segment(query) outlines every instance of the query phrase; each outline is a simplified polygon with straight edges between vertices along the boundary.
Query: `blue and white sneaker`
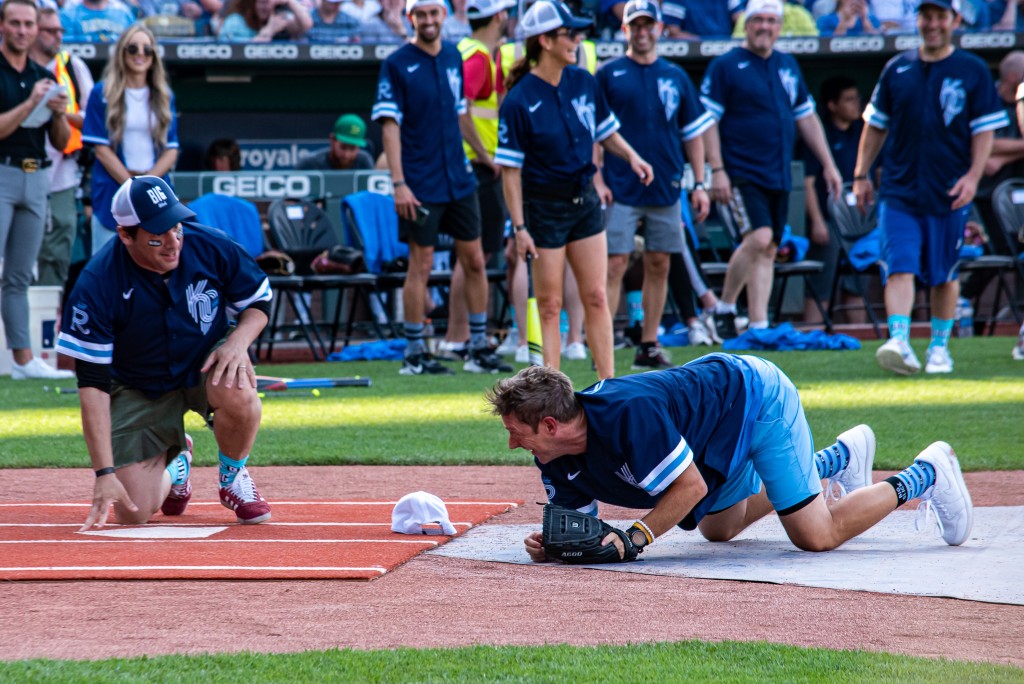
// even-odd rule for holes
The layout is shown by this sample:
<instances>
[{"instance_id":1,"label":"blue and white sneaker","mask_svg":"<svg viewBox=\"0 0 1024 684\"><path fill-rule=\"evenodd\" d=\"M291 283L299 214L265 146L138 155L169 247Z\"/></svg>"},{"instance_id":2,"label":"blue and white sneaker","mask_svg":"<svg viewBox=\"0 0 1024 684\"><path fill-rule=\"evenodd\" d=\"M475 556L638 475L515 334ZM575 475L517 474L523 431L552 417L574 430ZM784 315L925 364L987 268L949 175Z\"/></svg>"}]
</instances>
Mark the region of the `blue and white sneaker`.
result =
<instances>
[{"instance_id":1,"label":"blue and white sneaker","mask_svg":"<svg viewBox=\"0 0 1024 684\"><path fill-rule=\"evenodd\" d=\"M910 375L915 374L921 370L921 365L909 343L901 339L891 338L876 351L876 360L881 368L900 375Z\"/></svg>"},{"instance_id":2,"label":"blue and white sneaker","mask_svg":"<svg viewBox=\"0 0 1024 684\"><path fill-rule=\"evenodd\" d=\"M934 515L935 523L941 535L947 544L956 546L965 542L969 537L973 523L973 503L965 483L958 460L952 448L948 443L940 441L932 444L919 454L915 460L931 464L935 471L935 483L920 496L922 502L918 509L919 514L914 526L919 530L926 523L930 512Z\"/></svg>"},{"instance_id":3,"label":"blue and white sneaker","mask_svg":"<svg viewBox=\"0 0 1024 684\"><path fill-rule=\"evenodd\" d=\"M928 348L926 358L925 373L930 374L940 374L951 373L953 370L953 362L947 346L932 346Z\"/></svg>"},{"instance_id":4,"label":"blue and white sneaker","mask_svg":"<svg viewBox=\"0 0 1024 684\"><path fill-rule=\"evenodd\" d=\"M849 461L847 467L832 477L828 478L825 496L826 501L840 499L856 490L869 486L873 483L872 477L873 461L876 449L876 439L872 429L867 424L862 424L843 432L836 441L846 447L849 454Z\"/></svg>"}]
</instances>

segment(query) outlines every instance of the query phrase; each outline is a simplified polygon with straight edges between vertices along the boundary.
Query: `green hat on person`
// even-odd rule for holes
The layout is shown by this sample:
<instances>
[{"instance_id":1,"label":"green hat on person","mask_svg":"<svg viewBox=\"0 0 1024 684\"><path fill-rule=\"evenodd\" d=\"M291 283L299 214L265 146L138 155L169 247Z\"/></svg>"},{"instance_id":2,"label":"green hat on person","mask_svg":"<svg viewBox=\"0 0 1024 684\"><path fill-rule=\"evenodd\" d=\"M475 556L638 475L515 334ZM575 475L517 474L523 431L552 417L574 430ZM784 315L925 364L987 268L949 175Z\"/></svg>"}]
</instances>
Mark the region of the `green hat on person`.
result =
<instances>
[{"instance_id":1,"label":"green hat on person","mask_svg":"<svg viewBox=\"0 0 1024 684\"><path fill-rule=\"evenodd\" d=\"M336 140L342 143L353 145L359 147L366 147L367 144L365 136L366 132L366 126L361 117L355 114L346 114L338 118L333 127L333 135Z\"/></svg>"}]
</instances>

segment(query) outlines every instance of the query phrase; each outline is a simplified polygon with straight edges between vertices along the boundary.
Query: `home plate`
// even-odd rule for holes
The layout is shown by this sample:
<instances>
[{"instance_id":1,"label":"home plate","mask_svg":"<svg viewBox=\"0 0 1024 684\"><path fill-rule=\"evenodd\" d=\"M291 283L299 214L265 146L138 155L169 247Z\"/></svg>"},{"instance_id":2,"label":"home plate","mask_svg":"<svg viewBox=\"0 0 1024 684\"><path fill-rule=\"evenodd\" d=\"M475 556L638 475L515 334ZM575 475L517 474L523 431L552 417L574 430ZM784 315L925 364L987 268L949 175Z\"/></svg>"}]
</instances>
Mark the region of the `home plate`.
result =
<instances>
[{"instance_id":1,"label":"home plate","mask_svg":"<svg viewBox=\"0 0 1024 684\"><path fill-rule=\"evenodd\" d=\"M80 534L103 537L127 539L197 539L208 538L229 528L225 526L179 527L144 525L146 526L118 527L101 530L92 530L78 533Z\"/></svg>"}]
</instances>

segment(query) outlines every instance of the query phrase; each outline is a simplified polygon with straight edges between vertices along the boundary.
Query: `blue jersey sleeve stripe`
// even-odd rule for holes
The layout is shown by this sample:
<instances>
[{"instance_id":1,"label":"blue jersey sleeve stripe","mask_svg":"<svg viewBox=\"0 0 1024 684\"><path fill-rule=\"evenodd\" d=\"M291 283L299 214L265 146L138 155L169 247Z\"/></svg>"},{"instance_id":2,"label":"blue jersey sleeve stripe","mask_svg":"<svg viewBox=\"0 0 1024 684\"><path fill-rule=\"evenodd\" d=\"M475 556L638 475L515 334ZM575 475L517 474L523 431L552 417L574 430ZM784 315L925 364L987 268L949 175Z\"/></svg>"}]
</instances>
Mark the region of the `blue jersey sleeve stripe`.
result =
<instances>
[{"instance_id":1,"label":"blue jersey sleeve stripe","mask_svg":"<svg viewBox=\"0 0 1024 684\"><path fill-rule=\"evenodd\" d=\"M58 353L78 359L102 365L108 365L112 363L113 344L100 344L84 342L62 332L58 337L57 346Z\"/></svg>"},{"instance_id":2,"label":"blue jersey sleeve stripe","mask_svg":"<svg viewBox=\"0 0 1024 684\"><path fill-rule=\"evenodd\" d=\"M662 12L665 17L670 17L681 20L685 18L685 13L684 8L678 6L671 3L665 3L662 8Z\"/></svg>"},{"instance_id":3,"label":"blue jersey sleeve stripe","mask_svg":"<svg viewBox=\"0 0 1024 684\"><path fill-rule=\"evenodd\" d=\"M699 117L690 123L682 129L682 136L684 141L689 141L699 136L715 123L715 119L707 110Z\"/></svg>"},{"instance_id":4,"label":"blue jersey sleeve stripe","mask_svg":"<svg viewBox=\"0 0 1024 684\"><path fill-rule=\"evenodd\" d=\"M655 494L666 486L672 480L665 481L666 475L677 468L681 462L692 458L692 453L684 438L680 437L679 442L671 452L650 472L646 478L639 483L640 487L650 494Z\"/></svg>"},{"instance_id":5,"label":"blue jersey sleeve stripe","mask_svg":"<svg viewBox=\"0 0 1024 684\"><path fill-rule=\"evenodd\" d=\"M815 113L815 109L813 100L809 99L794 109L794 118L798 120L814 114Z\"/></svg>"},{"instance_id":6,"label":"blue jersey sleeve stripe","mask_svg":"<svg viewBox=\"0 0 1024 684\"><path fill-rule=\"evenodd\" d=\"M651 488L646 491L652 496L656 496L673 483L692 462L693 460L692 450L687 446L683 454L680 455L672 465L671 470L666 470L662 478L655 482Z\"/></svg>"},{"instance_id":7,"label":"blue jersey sleeve stripe","mask_svg":"<svg viewBox=\"0 0 1024 684\"><path fill-rule=\"evenodd\" d=\"M701 95L700 100L702 103L715 120L720 120L724 112L724 107L720 104L709 97Z\"/></svg>"},{"instance_id":8,"label":"blue jersey sleeve stripe","mask_svg":"<svg viewBox=\"0 0 1024 684\"><path fill-rule=\"evenodd\" d=\"M595 138L595 142L599 142L609 137L613 134L618 131L621 125L615 114L611 114L598 126Z\"/></svg>"},{"instance_id":9,"label":"blue jersey sleeve stripe","mask_svg":"<svg viewBox=\"0 0 1024 684\"><path fill-rule=\"evenodd\" d=\"M231 303L233 308L237 311L242 311L256 301L271 301L273 296L268 278L264 278L257 290L253 295L246 299Z\"/></svg>"},{"instance_id":10,"label":"blue jersey sleeve stripe","mask_svg":"<svg viewBox=\"0 0 1024 684\"><path fill-rule=\"evenodd\" d=\"M877 128L885 130L888 129L889 120L889 116L879 110L870 102L865 109L863 116L864 121L868 124Z\"/></svg>"},{"instance_id":11,"label":"blue jersey sleeve stripe","mask_svg":"<svg viewBox=\"0 0 1024 684\"><path fill-rule=\"evenodd\" d=\"M468 106L466 98L462 98L457 104L456 108L457 114L462 115L468 113Z\"/></svg>"},{"instance_id":12,"label":"blue jersey sleeve stripe","mask_svg":"<svg viewBox=\"0 0 1024 684\"><path fill-rule=\"evenodd\" d=\"M519 152L505 148L498 147L495 152L494 159L496 164L509 167L518 168L522 168L525 157L524 153Z\"/></svg>"},{"instance_id":13,"label":"blue jersey sleeve stripe","mask_svg":"<svg viewBox=\"0 0 1024 684\"><path fill-rule=\"evenodd\" d=\"M987 131L994 130L1008 126L1010 122L1005 110L979 117L969 123L972 134L975 134Z\"/></svg>"},{"instance_id":14,"label":"blue jersey sleeve stripe","mask_svg":"<svg viewBox=\"0 0 1024 684\"><path fill-rule=\"evenodd\" d=\"M83 142L85 142L93 144L110 145L109 139L103 137L83 134L82 138Z\"/></svg>"},{"instance_id":15,"label":"blue jersey sleeve stripe","mask_svg":"<svg viewBox=\"0 0 1024 684\"><path fill-rule=\"evenodd\" d=\"M374 105L371 112L371 120L375 121L381 118L393 118L400 126L402 118L402 115L395 103L391 102L381 102Z\"/></svg>"}]
</instances>

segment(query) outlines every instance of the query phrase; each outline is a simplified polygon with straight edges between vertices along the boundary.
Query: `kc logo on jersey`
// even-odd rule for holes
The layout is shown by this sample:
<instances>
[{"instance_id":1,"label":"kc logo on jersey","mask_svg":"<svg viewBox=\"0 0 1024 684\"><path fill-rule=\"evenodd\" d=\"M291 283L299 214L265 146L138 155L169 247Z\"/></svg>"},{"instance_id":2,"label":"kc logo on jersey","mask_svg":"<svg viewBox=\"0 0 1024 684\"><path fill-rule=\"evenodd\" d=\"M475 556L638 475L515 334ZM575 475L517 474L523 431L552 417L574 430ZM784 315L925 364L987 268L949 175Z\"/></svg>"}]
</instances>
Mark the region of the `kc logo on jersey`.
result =
<instances>
[{"instance_id":1,"label":"kc logo on jersey","mask_svg":"<svg viewBox=\"0 0 1024 684\"><path fill-rule=\"evenodd\" d=\"M218 312L218 292L214 289L207 289L207 279L202 279L196 283L188 285L186 292L186 297L189 313L199 326L204 336L209 330Z\"/></svg>"},{"instance_id":2,"label":"kc logo on jersey","mask_svg":"<svg viewBox=\"0 0 1024 684\"><path fill-rule=\"evenodd\" d=\"M665 111L666 121L671 121L679 107L680 95L677 87L672 79L666 78L657 78L658 88L658 94Z\"/></svg>"},{"instance_id":3,"label":"kc logo on jersey","mask_svg":"<svg viewBox=\"0 0 1024 684\"><path fill-rule=\"evenodd\" d=\"M960 79L945 78L942 83L940 91L940 104L942 108L945 125L948 127L958 114L963 111L966 98L966 94Z\"/></svg>"},{"instance_id":4,"label":"kc logo on jersey","mask_svg":"<svg viewBox=\"0 0 1024 684\"><path fill-rule=\"evenodd\" d=\"M618 471L615 471L615 475L631 486L639 488L639 486L635 477L632 473L627 463L624 463Z\"/></svg>"},{"instance_id":5,"label":"kc logo on jersey","mask_svg":"<svg viewBox=\"0 0 1024 684\"><path fill-rule=\"evenodd\" d=\"M461 76L459 68L447 68L446 72L449 84L457 107L462 98L463 93Z\"/></svg>"},{"instance_id":6,"label":"kc logo on jersey","mask_svg":"<svg viewBox=\"0 0 1024 684\"><path fill-rule=\"evenodd\" d=\"M593 138L596 134L596 107L594 103L588 102L587 95L581 95L580 97L571 99L571 102L579 119L582 124L590 133Z\"/></svg>"},{"instance_id":7,"label":"kc logo on jersey","mask_svg":"<svg viewBox=\"0 0 1024 684\"><path fill-rule=\"evenodd\" d=\"M778 74L783 87L787 92L791 105L796 104L797 92L797 79L791 69L786 68L782 69L779 69Z\"/></svg>"}]
</instances>

